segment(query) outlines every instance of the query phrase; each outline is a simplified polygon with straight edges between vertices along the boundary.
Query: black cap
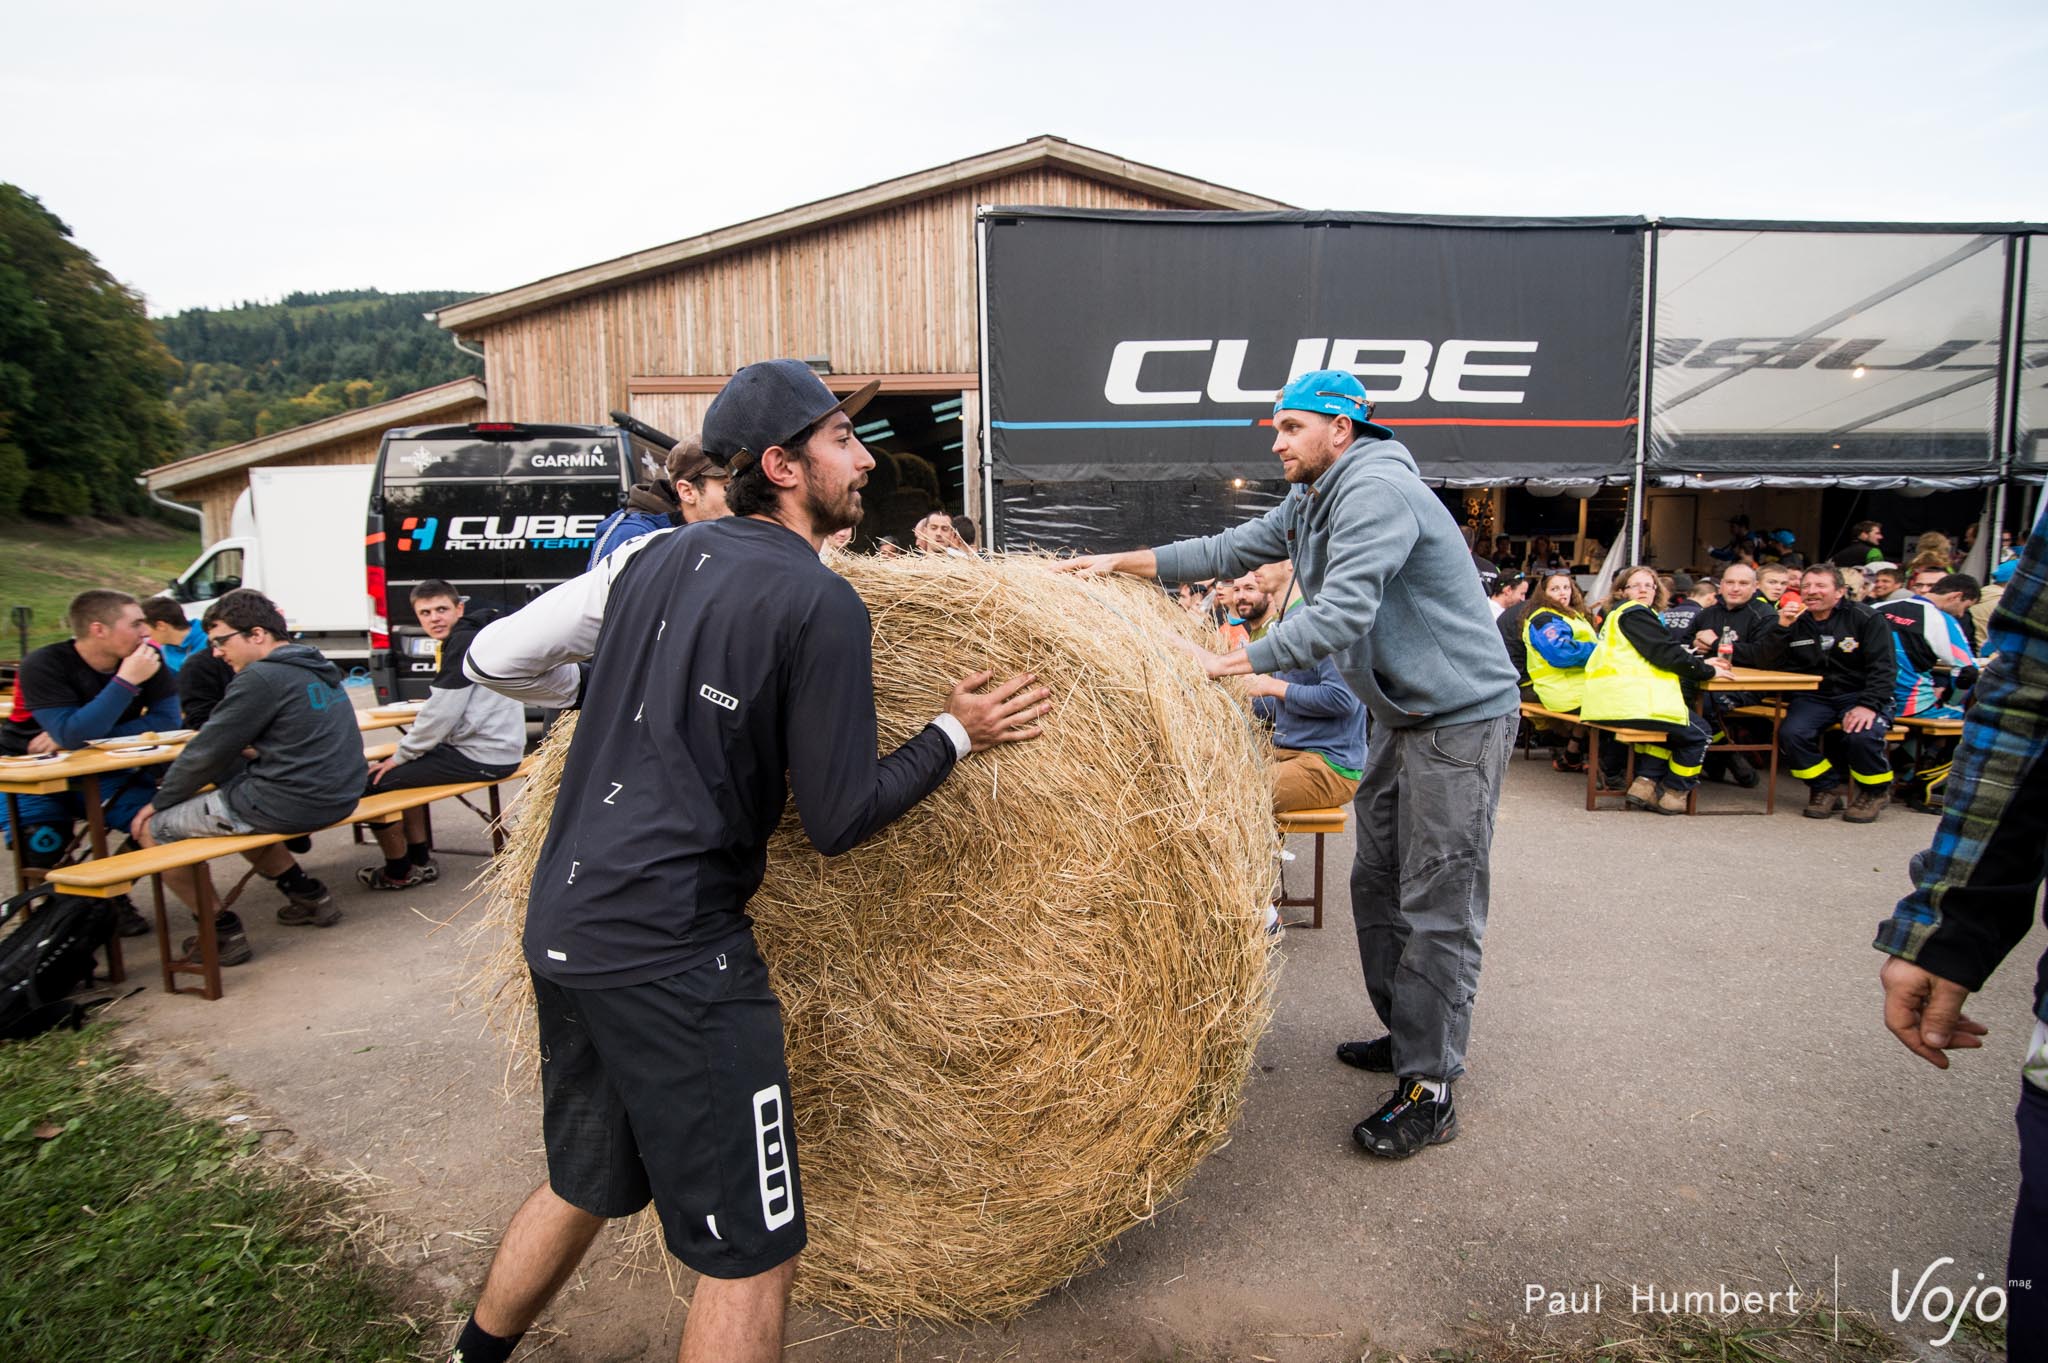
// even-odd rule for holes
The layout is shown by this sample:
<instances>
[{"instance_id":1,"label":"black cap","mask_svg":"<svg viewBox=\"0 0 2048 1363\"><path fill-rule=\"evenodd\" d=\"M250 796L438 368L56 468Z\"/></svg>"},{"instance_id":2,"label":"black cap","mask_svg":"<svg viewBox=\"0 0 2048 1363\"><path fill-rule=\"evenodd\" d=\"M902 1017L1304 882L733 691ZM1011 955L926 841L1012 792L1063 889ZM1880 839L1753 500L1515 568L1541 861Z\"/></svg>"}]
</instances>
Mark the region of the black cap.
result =
<instances>
[{"instance_id":1,"label":"black cap","mask_svg":"<svg viewBox=\"0 0 2048 1363\"><path fill-rule=\"evenodd\" d=\"M843 410L850 417L858 413L878 391L880 381L873 381L843 399L835 398L817 374L800 359L776 359L739 368L713 401L705 415L702 443L704 455L737 473L770 446L781 445L835 410Z\"/></svg>"}]
</instances>

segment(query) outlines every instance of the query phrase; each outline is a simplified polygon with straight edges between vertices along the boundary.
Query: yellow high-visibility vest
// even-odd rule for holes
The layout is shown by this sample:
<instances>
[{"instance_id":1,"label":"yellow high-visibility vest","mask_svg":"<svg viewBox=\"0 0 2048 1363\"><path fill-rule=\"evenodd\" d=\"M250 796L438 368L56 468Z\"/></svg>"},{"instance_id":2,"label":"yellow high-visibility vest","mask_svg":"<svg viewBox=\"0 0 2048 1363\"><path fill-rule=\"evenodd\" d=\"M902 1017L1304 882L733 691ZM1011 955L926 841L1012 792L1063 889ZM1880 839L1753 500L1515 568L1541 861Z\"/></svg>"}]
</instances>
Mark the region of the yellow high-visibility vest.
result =
<instances>
[{"instance_id":1,"label":"yellow high-visibility vest","mask_svg":"<svg viewBox=\"0 0 2048 1363\"><path fill-rule=\"evenodd\" d=\"M1644 719L1683 725L1690 719L1678 675L1653 665L1641 655L1620 630L1620 622L1626 611L1648 609L1641 603L1631 601L1613 610L1603 623L1595 649L1584 670L1581 718L1590 721Z\"/></svg>"},{"instance_id":2,"label":"yellow high-visibility vest","mask_svg":"<svg viewBox=\"0 0 2048 1363\"><path fill-rule=\"evenodd\" d=\"M1550 663L1533 642L1533 619L1525 619L1523 630L1527 659L1527 670L1532 685L1545 708L1558 711L1577 711L1581 707L1586 667L1561 668ZM1589 642L1597 638L1591 622L1551 608L1535 613L1553 615L1568 624L1576 641Z\"/></svg>"}]
</instances>

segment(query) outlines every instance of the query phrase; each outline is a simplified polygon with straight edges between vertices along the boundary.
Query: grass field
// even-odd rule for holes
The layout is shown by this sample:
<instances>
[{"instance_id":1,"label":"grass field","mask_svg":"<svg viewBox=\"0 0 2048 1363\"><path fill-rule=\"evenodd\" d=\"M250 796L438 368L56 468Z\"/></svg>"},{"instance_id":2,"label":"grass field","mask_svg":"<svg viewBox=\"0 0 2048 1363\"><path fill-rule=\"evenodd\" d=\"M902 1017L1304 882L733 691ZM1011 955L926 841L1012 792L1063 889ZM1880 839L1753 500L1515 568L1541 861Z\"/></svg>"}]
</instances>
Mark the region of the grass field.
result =
<instances>
[{"instance_id":1,"label":"grass field","mask_svg":"<svg viewBox=\"0 0 2048 1363\"><path fill-rule=\"evenodd\" d=\"M0 1332L8 1359L26 1363L78 1360L321 1359L363 1363L414 1358L425 1341L397 1310L390 1281L366 1266L328 1218L338 1204L319 1181L286 1176L254 1150L261 1136L247 1125L186 1115L126 1065L101 1028L0 1045L0 1243L7 1245L7 1271L0 1275Z\"/></svg>"},{"instance_id":2,"label":"grass field","mask_svg":"<svg viewBox=\"0 0 2048 1363\"><path fill-rule=\"evenodd\" d=\"M141 598L163 592L168 581L184 569L200 551L200 534L150 522L61 524L18 522L0 526L0 658L18 657L21 639L12 622L11 608L25 605L33 611L28 648L70 637L64 618L70 598L91 587L107 587L127 591Z\"/></svg>"}]
</instances>

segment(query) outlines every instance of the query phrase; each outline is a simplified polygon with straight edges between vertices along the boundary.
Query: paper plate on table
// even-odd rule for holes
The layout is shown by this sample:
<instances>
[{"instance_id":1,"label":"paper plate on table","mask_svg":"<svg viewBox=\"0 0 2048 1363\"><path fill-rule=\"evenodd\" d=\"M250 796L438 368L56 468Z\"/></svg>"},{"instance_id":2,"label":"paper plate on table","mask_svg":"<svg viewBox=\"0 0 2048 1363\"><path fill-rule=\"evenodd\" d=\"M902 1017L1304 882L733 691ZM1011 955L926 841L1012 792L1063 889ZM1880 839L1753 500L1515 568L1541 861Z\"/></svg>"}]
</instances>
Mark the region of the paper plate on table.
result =
<instances>
[{"instance_id":1,"label":"paper plate on table","mask_svg":"<svg viewBox=\"0 0 2048 1363\"><path fill-rule=\"evenodd\" d=\"M89 740L90 746L104 750L134 751L150 749L187 740L197 731L186 729Z\"/></svg>"},{"instance_id":2,"label":"paper plate on table","mask_svg":"<svg viewBox=\"0 0 2048 1363\"><path fill-rule=\"evenodd\" d=\"M64 760L70 753L60 752L47 754L30 754L7 756L0 756L0 767L12 767L40 765Z\"/></svg>"},{"instance_id":3,"label":"paper plate on table","mask_svg":"<svg viewBox=\"0 0 2048 1363\"><path fill-rule=\"evenodd\" d=\"M427 704L425 700L393 703L375 707L369 713L381 715L415 714Z\"/></svg>"}]
</instances>

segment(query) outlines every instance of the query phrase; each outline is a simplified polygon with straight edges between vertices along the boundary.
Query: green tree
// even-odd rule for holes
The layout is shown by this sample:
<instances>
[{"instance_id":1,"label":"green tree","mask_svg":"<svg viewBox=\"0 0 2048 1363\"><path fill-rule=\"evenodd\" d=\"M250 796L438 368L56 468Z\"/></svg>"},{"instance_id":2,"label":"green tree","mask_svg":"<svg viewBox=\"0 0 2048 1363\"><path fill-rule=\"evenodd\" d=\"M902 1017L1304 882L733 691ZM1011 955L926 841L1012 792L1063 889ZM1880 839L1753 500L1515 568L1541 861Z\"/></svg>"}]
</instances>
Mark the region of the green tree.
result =
<instances>
[{"instance_id":1,"label":"green tree","mask_svg":"<svg viewBox=\"0 0 2048 1363\"><path fill-rule=\"evenodd\" d=\"M144 470L180 452L182 428L166 392L179 367L153 331L141 300L104 271L90 254L72 242L70 229L33 196L11 184L0 183L0 515L140 514L149 506L135 479Z\"/></svg>"}]
</instances>

